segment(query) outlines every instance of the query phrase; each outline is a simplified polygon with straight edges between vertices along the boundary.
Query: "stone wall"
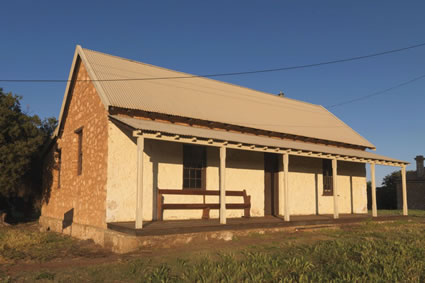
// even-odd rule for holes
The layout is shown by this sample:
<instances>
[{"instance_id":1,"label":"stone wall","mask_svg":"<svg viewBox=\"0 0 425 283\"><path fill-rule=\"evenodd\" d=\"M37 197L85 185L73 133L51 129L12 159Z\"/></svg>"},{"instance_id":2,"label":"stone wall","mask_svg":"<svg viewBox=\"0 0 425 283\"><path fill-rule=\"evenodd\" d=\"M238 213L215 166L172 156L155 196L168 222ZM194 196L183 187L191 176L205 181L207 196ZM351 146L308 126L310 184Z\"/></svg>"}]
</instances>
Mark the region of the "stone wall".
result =
<instances>
[{"instance_id":1,"label":"stone wall","mask_svg":"<svg viewBox=\"0 0 425 283\"><path fill-rule=\"evenodd\" d=\"M72 215L72 222L84 225L89 225L101 228L106 228L105 216L106 212L106 194L108 135L108 122L107 113L91 81L77 81L74 87L70 89L71 93L68 97L68 102L63 115L63 127L56 144L51 149L45 161L45 171L43 183L45 194L42 209L42 216L49 218L62 220L65 214ZM78 129L82 129L82 146L83 158L81 175L77 175L78 157L78 135L74 132ZM83 64L77 65L77 80L91 80ZM60 185L58 183L59 168L57 162L58 155L54 153L57 147L61 150Z\"/></svg>"},{"instance_id":2,"label":"stone wall","mask_svg":"<svg viewBox=\"0 0 425 283\"><path fill-rule=\"evenodd\" d=\"M107 222L122 221L135 221L135 205L137 170L137 149L136 140L132 137L131 130L109 122L109 142L108 167ZM183 169L182 144L169 142L146 139L144 153L144 207L144 220L156 219L156 192L156 188L169 189L182 189L183 183ZM252 201L251 216L264 216L264 184L263 153L232 150L228 150L227 157L226 185L228 190L246 190ZM219 149L210 147L207 151L206 190L219 190L218 178L219 154ZM172 211L166 210L163 215L163 219L194 219L201 218L202 210L176 210ZM203 196L181 196L165 195L164 202L190 203L203 202ZM243 210L228 210L227 217L239 217L243 215ZM227 197L227 202L243 202L242 197ZM205 201L210 202L218 202L218 196L206 196ZM212 210L210 214L213 218L218 217L218 210Z\"/></svg>"},{"instance_id":3,"label":"stone wall","mask_svg":"<svg viewBox=\"0 0 425 283\"><path fill-rule=\"evenodd\" d=\"M132 137L131 130L109 121L109 135L107 213L107 222L122 221L134 221L135 217L137 168L137 151L136 140ZM155 219L156 203L156 188L169 189L182 189L183 182L182 149L181 143L145 139L144 156L144 197L143 201L144 221ZM333 196L323 196L322 169L322 159L290 156L289 169L290 211L292 215L333 214ZM246 190L251 197L251 216L264 216L265 207L264 192L264 155L260 152L227 149L226 188L230 190ZM338 189L339 209L340 213L367 213L366 174L365 164L338 161ZM206 190L219 190L219 148L207 147ZM164 219L200 219L202 215L202 210L166 210L163 215ZM179 196L165 195L164 199L166 203L188 203L197 202L202 203L204 196ZM227 217L239 217L243 215L243 210L227 210ZM242 197L226 197L227 202L242 202ZM210 202L218 202L218 197L208 196L205 201ZM209 213L213 219L219 217L218 210L213 210Z\"/></svg>"}]
</instances>

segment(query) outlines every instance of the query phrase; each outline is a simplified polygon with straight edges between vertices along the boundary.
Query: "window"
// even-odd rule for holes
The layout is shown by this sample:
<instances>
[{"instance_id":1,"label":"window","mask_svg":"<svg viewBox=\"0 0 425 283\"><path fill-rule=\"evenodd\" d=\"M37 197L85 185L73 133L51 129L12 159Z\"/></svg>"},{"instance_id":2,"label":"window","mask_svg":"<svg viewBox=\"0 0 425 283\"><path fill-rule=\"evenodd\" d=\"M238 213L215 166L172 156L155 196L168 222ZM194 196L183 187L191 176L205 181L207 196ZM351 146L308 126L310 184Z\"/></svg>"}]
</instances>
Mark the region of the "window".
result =
<instances>
[{"instance_id":1,"label":"window","mask_svg":"<svg viewBox=\"0 0 425 283\"><path fill-rule=\"evenodd\" d=\"M206 151L205 147L200 146L188 145L183 145L183 189L205 189L206 179Z\"/></svg>"},{"instance_id":2,"label":"window","mask_svg":"<svg viewBox=\"0 0 425 283\"><path fill-rule=\"evenodd\" d=\"M56 159L57 165L58 174L57 181L57 188L60 188L61 180L60 181L61 175L61 149L57 149L56 154L57 161Z\"/></svg>"},{"instance_id":3,"label":"window","mask_svg":"<svg viewBox=\"0 0 425 283\"><path fill-rule=\"evenodd\" d=\"M77 165L77 175L81 175L82 174L83 162L83 152L82 147L83 133L83 129L81 128L75 131L78 137L78 153L77 160L78 158Z\"/></svg>"},{"instance_id":4,"label":"window","mask_svg":"<svg viewBox=\"0 0 425 283\"><path fill-rule=\"evenodd\" d=\"M323 195L326 196L332 196L333 194L333 176L332 165L332 161L328 159L323 159Z\"/></svg>"}]
</instances>

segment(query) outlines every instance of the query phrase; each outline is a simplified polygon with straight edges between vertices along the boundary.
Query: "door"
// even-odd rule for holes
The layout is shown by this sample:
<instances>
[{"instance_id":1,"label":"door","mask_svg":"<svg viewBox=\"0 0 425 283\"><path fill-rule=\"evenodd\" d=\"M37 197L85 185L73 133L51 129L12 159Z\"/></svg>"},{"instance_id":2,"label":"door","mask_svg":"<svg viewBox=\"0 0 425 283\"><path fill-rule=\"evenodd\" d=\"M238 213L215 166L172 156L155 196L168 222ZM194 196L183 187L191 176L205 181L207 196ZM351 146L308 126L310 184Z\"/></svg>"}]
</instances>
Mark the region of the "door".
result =
<instances>
[{"instance_id":1,"label":"door","mask_svg":"<svg viewBox=\"0 0 425 283\"><path fill-rule=\"evenodd\" d=\"M278 183L279 161L279 155L271 153L264 153L264 211L265 215L278 215Z\"/></svg>"}]
</instances>

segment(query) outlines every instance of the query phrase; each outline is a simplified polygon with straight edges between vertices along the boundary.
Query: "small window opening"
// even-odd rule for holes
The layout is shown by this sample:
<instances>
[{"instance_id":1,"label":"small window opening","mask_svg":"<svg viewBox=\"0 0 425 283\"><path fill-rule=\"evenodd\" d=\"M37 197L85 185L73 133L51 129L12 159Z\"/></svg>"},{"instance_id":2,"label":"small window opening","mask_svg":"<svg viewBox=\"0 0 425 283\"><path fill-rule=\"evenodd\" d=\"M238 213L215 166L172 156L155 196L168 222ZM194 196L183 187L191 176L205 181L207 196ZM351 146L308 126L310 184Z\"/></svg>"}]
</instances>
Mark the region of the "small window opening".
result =
<instances>
[{"instance_id":1,"label":"small window opening","mask_svg":"<svg viewBox=\"0 0 425 283\"><path fill-rule=\"evenodd\" d=\"M83 166L83 151L82 147L83 135L83 129L81 128L75 131L78 137L78 153L77 160L78 158L77 165L77 175L81 175L82 174Z\"/></svg>"},{"instance_id":2,"label":"small window opening","mask_svg":"<svg viewBox=\"0 0 425 283\"><path fill-rule=\"evenodd\" d=\"M201 146L189 145L183 145L183 189L205 189L206 185L206 148Z\"/></svg>"},{"instance_id":3,"label":"small window opening","mask_svg":"<svg viewBox=\"0 0 425 283\"><path fill-rule=\"evenodd\" d=\"M323 159L323 195L326 196L332 196L333 194L333 178L332 161L328 159Z\"/></svg>"}]
</instances>

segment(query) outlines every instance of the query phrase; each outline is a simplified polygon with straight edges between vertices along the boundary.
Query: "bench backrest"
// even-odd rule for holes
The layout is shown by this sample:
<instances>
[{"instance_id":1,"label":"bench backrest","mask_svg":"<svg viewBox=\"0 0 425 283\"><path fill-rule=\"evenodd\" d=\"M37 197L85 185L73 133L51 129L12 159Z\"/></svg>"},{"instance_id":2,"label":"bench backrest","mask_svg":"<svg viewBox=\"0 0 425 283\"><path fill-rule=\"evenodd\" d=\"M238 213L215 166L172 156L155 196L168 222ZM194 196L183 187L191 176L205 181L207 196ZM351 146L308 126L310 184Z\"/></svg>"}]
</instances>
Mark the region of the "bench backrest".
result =
<instances>
[{"instance_id":1,"label":"bench backrest","mask_svg":"<svg viewBox=\"0 0 425 283\"><path fill-rule=\"evenodd\" d=\"M189 195L212 196L219 196L221 191L215 190L184 189L161 189L157 188L157 219L162 220L163 209L203 209L203 214L202 218L205 219L209 218L209 210L219 208L219 204L207 203L202 204L197 203L171 204L163 204L163 195ZM226 208L231 209L244 209L244 217L250 217L251 197L247 195L246 191L244 190L242 191L226 191L226 196L236 196L243 197L243 203L238 203L234 204L230 203L226 203Z\"/></svg>"},{"instance_id":2,"label":"bench backrest","mask_svg":"<svg viewBox=\"0 0 425 283\"><path fill-rule=\"evenodd\" d=\"M158 189L158 194L163 195L167 194L174 195L205 195L203 196L212 195L220 195L220 191L216 190L206 190L186 189L181 190L177 189ZM244 190L242 191L226 191L226 196L240 196L245 197L246 195L246 191Z\"/></svg>"}]
</instances>

